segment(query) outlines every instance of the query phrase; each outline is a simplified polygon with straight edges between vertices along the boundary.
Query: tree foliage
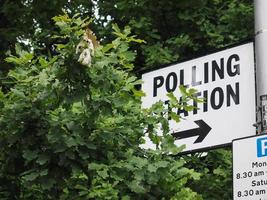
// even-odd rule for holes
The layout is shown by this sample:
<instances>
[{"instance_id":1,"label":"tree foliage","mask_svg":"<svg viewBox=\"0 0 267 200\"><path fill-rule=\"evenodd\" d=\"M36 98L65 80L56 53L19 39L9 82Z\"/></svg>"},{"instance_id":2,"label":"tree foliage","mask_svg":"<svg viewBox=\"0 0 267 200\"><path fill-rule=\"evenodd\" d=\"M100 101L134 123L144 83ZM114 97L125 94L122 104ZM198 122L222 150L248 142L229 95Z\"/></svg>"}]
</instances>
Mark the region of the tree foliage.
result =
<instances>
[{"instance_id":1,"label":"tree foliage","mask_svg":"<svg viewBox=\"0 0 267 200\"><path fill-rule=\"evenodd\" d=\"M91 1L83 0L68 1L64 0L58 0L54 1L46 0L38 1L40 0L1 0L0 3L0 51L0 63L1 67L0 76L7 71L11 67L3 61L7 54L15 53L15 43L20 42L23 48L29 50L33 48L36 54L49 54L54 52L54 44L58 42L57 39L50 37L55 33L56 29L53 22L52 17L59 15L62 11L63 8L69 13L73 14L77 12L81 13L84 15L92 17L93 13L92 9L93 5Z\"/></svg>"},{"instance_id":2,"label":"tree foliage","mask_svg":"<svg viewBox=\"0 0 267 200\"><path fill-rule=\"evenodd\" d=\"M148 69L175 61L191 58L197 55L205 54L215 49L248 39L253 37L253 9L251 0L197 0L161 1L139 0L134 1L120 0L111 0L109 1L99 1L99 12L101 16L111 16L109 23L115 22L122 26L130 24L135 34L146 41L147 43L138 48L137 70ZM103 21L107 22L105 17L103 17ZM105 30L111 26L105 26Z\"/></svg>"},{"instance_id":3,"label":"tree foliage","mask_svg":"<svg viewBox=\"0 0 267 200\"><path fill-rule=\"evenodd\" d=\"M172 137L167 135L168 131L168 120L161 114L164 110L162 102L157 103L151 109L141 110L140 105L140 99L143 94L134 87L140 83L137 78L128 71L132 71L135 53L129 50L128 43L133 42L143 42L130 35L129 27L122 31L114 25L114 31L117 38L110 43L96 49L91 65L84 65L78 62L79 55L75 52L76 48L84 33L83 27L87 27L87 19L83 20L76 15L72 19L66 15L54 17L56 24L60 28L60 33L53 37L64 38L69 42L57 45L58 54L51 57L46 55L36 56L32 53L22 50L17 46L17 55L6 58L6 62L14 64L14 69L9 71L6 84L11 84L9 92L0 92L1 112L0 120L1 168L0 174L1 180L1 198L32 199L190 199L201 199L201 197L184 185L190 180L199 179L200 174L183 166L186 161L168 156L169 153L176 154L181 150L174 146ZM157 151L141 149L139 145L143 143L144 129L159 147ZM164 136L160 137L155 134L160 123Z\"/></svg>"}]
</instances>

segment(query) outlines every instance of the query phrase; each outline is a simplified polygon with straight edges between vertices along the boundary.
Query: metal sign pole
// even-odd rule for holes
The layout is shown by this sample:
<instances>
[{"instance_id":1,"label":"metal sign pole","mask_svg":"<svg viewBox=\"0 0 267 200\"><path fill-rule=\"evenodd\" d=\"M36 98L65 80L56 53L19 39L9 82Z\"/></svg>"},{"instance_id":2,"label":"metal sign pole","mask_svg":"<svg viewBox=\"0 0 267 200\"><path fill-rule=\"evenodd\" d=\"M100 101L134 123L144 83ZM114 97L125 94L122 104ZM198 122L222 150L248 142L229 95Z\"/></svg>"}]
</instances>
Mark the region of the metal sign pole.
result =
<instances>
[{"instance_id":1,"label":"metal sign pole","mask_svg":"<svg viewBox=\"0 0 267 200\"><path fill-rule=\"evenodd\" d=\"M257 92L258 120L260 123L258 129L258 133L262 134L263 133L267 133L267 0L254 0L255 10L255 40L256 60Z\"/></svg>"}]
</instances>

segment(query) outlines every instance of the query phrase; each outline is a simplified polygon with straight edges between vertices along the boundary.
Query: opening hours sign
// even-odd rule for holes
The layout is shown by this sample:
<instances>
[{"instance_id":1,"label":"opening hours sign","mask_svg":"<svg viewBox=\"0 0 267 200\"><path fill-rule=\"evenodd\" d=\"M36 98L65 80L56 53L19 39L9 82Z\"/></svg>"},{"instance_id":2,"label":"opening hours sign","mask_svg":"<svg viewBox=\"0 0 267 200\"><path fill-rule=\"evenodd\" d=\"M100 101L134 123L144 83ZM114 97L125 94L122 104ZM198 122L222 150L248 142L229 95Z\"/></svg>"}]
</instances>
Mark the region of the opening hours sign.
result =
<instances>
[{"instance_id":1,"label":"opening hours sign","mask_svg":"<svg viewBox=\"0 0 267 200\"><path fill-rule=\"evenodd\" d=\"M238 139L233 141L233 200L267 200L267 135L259 135L251 137Z\"/></svg>"},{"instance_id":2,"label":"opening hours sign","mask_svg":"<svg viewBox=\"0 0 267 200\"><path fill-rule=\"evenodd\" d=\"M206 99L204 103L188 102L196 108L190 112L180 109L172 110L185 119L178 123L173 120L169 120L170 132L175 138L175 143L178 145L186 144L186 149L183 151L190 151L213 147L222 145L231 144L233 139L249 136L255 134L255 128L252 126L255 122L255 89L254 56L253 43L248 43L215 53L178 64L174 64L170 66L143 74L142 77L143 82L142 89L146 94L142 99L142 107L147 108L159 101L163 101L167 108L169 104L167 94L171 92L179 99L181 96L178 86L182 85L187 88L193 88L197 90L195 97ZM154 148L152 143L148 138L144 148Z\"/></svg>"}]
</instances>

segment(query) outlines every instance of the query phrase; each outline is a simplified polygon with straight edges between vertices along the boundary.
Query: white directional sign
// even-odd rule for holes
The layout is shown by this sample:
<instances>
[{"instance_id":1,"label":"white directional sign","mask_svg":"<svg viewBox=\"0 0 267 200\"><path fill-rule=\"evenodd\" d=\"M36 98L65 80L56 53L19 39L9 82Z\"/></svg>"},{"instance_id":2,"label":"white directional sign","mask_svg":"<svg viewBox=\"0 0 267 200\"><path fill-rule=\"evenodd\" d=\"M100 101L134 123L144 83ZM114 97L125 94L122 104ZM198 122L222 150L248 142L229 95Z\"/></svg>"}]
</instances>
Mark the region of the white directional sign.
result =
<instances>
[{"instance_id":1,"label":"white directional sign","mask_svg":"<svg viewBox=\"0 0 267 200\"><path fill-rule=\"evenodd\" d=\"M168 99L167 94L172 91L179 100L180 97L179 86L183 85L188 88L193 88L197 89L196 97L207 99L204 103L191 102L191 104L199 108L189 112L179 109L173 111L186 119L177 124L173 119L169 121L171 133L176 139L175 143L178 145L186 144L186 151L197 150L214 146L230 144L233 139L249 136L255 134L255 128L252 126L255 122L255 97L254 60L253 43L246 44L231 48L215 53L195 59L146 73L142 75L143 84L141 89L147 94L142 100L142 107L147 108L161 100L168 106ZM146 148L153 148L152 143L147 139Z\"/></svg>"},{"instance_id":2,"label":"white directional sign","mask_svg":"<svg viewBox=\"0 0 267 200\"><path fill-rule=\"evenodd\" d=\"M267 200L267 135L262 135L260 136L252 137L233 141L233 200Z\"/></svg>"}]
</instances>

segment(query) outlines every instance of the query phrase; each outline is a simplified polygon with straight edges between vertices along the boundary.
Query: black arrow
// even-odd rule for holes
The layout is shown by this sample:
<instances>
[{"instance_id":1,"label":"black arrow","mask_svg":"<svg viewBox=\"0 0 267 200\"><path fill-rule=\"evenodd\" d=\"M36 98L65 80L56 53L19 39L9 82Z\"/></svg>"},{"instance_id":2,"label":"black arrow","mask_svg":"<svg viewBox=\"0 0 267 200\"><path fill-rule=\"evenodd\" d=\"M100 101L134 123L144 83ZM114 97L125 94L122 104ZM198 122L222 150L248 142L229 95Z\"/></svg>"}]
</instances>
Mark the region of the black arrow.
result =
<instances>
[{"instance_id":1,"label":"black arrow","mask_svg":"<svg viewBox=\"0 0 267 200\"><path fill-rule=\"evenodd\" d=\"M203 120L195 120L197 121L193 121L200 127L192 129L179 132L172 133L173 136L177 139L189 138L191 137L198 136L198 137L194 143L199 143L203 141L210 131L211 129L211 127L206 124Z\"/></svg>"}]
</instances>

